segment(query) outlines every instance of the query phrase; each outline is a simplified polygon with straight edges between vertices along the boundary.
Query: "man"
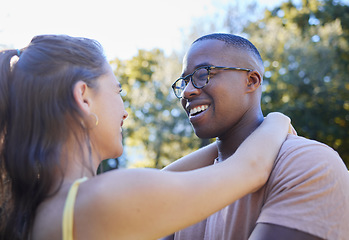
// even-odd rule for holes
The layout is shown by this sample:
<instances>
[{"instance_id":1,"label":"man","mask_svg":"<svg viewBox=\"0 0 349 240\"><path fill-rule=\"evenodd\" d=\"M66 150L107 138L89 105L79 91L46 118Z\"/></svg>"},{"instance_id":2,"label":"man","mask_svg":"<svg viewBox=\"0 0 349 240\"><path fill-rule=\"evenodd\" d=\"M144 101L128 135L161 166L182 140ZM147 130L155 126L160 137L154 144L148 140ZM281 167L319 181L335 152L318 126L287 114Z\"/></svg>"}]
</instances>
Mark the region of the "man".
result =
<instances>
[{"instance_id":1,"label":"man","mask_svg":"<svg viewBox=\"0 0 349 240\"><path fill-rule=\"evenodd\" d=\"M212 215L204 221L176 233L167 238L189 240L207 239L214 240L237 239L264 239L268 240L307 239L349 239L349 174L343 162L337 153L327 146L318 142L295 136L290 135L284 143L275 162L274 168L266 185L254 193L250 194ZM258 51L252 43L241 37L228 34L210 34L197 39L191 46L184 59L182 76L173 85L174 92L181 101L197 136L201 138L217 138L218 154L215 164L223 161L234 152L241 143L264 119L261 109L260 102L262 92L261 87L264 70L263 63ZM178 170L174 164L171 170Z\"/></svg>"}]
</instances>

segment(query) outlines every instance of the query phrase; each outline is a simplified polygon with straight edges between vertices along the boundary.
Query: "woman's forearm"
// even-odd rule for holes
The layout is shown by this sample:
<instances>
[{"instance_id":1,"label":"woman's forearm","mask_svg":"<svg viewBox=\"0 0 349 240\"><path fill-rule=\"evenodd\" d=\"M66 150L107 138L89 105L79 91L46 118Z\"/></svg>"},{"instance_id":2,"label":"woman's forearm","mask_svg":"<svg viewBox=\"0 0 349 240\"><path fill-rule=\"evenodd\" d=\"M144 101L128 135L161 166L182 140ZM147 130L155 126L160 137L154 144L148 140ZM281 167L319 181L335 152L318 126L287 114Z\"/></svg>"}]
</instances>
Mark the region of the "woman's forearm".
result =
<instances>
[{"instance_id":1,"label":"woman's forearm","mask_svg":"<svg viewBox=\"0 0 349 240\"><path fill-rule=\"evenodd\" d=\"M210 165L212 165L215 159L218 155L217 147L215 142L214 142L194 152L175 161L164 168L163 170L170 171L187 171L196 169L204 167Z\"/></svg>"}]
</instances>

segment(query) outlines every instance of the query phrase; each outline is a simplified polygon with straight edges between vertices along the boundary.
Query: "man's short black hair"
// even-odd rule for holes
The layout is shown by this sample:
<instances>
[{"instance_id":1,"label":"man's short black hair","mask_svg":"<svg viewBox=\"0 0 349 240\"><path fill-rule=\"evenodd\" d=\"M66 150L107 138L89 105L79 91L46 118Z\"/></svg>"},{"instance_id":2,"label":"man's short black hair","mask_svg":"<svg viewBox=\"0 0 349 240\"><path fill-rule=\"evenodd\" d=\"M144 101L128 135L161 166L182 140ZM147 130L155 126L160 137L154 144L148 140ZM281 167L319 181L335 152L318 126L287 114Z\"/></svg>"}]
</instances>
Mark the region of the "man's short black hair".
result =
<instances>
[{"instance_id":1,"label":"man's short black hair","mask_svg":"<svg viewBox=\"0 0 349 240\"><path fill-rule=\"evenodd\" d=\"M213 40L219 40L224 42L229 46L236 48L236 49L245 50L249 51L255 55L262 65L263 65L263 61L258 50L257 49L250 41L242 37L236 35L224 33L214 33L212 34L204 35L193 42L193 44L199 41L212 39Z\"/></svg>"}]
</instances>

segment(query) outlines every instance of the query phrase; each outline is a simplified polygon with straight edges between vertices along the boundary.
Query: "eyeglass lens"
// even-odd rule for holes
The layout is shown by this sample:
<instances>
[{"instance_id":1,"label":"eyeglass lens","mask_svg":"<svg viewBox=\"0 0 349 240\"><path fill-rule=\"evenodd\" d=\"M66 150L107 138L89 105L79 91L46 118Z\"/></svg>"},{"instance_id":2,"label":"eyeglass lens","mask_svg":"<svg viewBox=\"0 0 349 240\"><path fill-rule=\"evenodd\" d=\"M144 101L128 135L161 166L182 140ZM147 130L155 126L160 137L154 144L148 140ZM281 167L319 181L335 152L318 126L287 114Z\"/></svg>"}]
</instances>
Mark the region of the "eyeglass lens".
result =
<instances>
[{"instance_id":1,"label":"eyeglass lens","mask_svg":"<svg viewBox=\"0 0 349 240\"><path fill-rule=\"evenodd\" d=\"M185 88L189 82L189 78L191 79L194 86L194 87L199 88L203 88L207 83L208 82L209 70L205 68L200 68L202 69L197 69L190 78L190 75L186 80L182 79L179 79L175 84L174 91L175 89L175 94L180 98Z\"/></svg>"},{"instance_id":2,"label":"eyeglass lens","mask_svg":"<svg viewBox=\"0 0 349 240\"><path fill-rule=\"evenodd\" d=\"M201 88L205 86L206 85L208 80L209 70L205 68L201 68L203 69L199 69L193 74L192 79L192 80L197 88Z\"/></svg>"}]
</instances>

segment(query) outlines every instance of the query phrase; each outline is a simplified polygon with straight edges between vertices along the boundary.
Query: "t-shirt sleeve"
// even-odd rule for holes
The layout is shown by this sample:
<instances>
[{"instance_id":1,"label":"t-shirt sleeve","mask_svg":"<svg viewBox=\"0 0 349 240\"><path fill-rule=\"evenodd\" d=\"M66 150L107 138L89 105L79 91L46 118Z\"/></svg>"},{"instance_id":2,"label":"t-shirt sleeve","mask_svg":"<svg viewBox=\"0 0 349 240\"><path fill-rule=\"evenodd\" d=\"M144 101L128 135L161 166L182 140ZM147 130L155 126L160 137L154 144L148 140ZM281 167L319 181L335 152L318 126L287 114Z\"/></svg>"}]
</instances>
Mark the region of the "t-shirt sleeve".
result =
<instances>
[{"instance_id":1,"label":"t-shirt sleeve","mask_svg":"<svg viewBox=\"0 0 349 240\"><path fill-rule=\"evenodd\" d=\"M334 150L325 145L312 141L295 138L286 142L282 148L276 164L267 183L265 198L265 202L258 219L256 223L269 223L283 226L299 230L326 239L343 239L349 235L349 231L346 225L349 221L349 174L342 160Z\"/></svg>"}]
</instances>

